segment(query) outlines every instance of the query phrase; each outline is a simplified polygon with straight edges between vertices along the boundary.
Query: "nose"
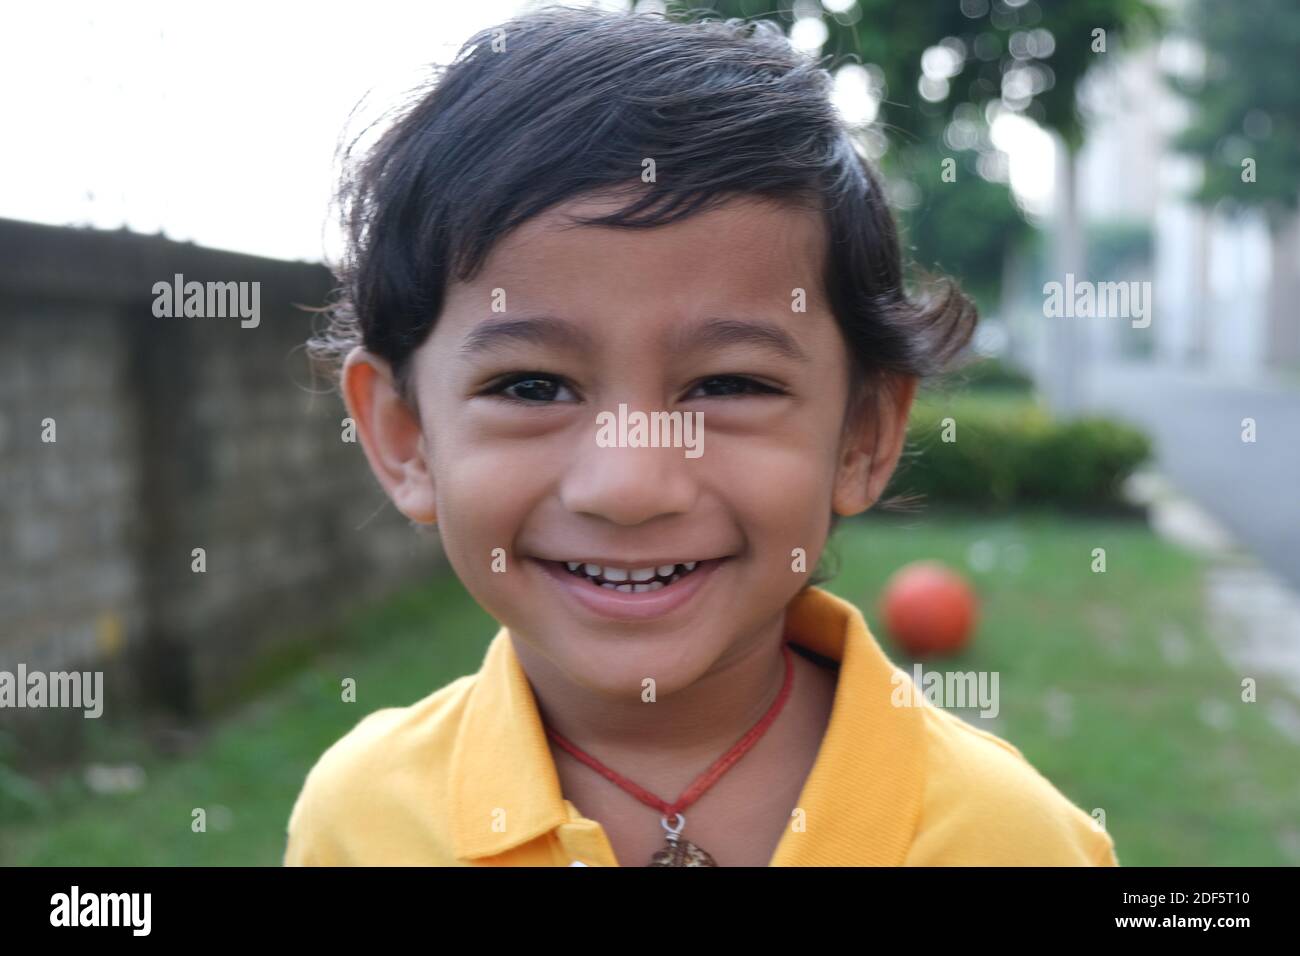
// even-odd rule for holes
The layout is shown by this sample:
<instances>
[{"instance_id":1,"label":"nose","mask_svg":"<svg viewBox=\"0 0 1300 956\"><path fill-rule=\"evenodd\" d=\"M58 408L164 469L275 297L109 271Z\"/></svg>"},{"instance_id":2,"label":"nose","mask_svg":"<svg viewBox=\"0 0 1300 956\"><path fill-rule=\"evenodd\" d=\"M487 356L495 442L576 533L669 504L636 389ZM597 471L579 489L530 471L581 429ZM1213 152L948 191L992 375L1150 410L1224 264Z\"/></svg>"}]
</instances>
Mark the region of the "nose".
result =
<instances>
[{"instance_id":1,"label":"nose","mask_svg":"<svg viewBox=\"0 0 1300 956\"><path fill-rule=\"evenodd\" d=\"M691 512L699 493L698 470L701 458L687 458L682 447L601 447L592 431L584 440L584 448L576 451L559 487L562 503L570 513L595 516L619 525L635 526L663 516L682 515Z\"/></svg>"}]
</instances>

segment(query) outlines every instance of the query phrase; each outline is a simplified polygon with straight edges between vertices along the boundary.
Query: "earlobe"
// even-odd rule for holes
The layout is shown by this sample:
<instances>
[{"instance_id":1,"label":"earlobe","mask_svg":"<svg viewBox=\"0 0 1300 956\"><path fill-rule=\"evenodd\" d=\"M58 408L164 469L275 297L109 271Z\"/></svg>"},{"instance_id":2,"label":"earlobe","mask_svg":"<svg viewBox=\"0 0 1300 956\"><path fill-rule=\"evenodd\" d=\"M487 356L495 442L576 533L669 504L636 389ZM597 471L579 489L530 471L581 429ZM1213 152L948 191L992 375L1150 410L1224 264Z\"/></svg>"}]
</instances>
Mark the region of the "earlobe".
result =
<instances>
[{"instance_id":1,"label":"earlobe","mask_svg":"<svg viewBox=\"0 0 1300 956\"><path fill-rule=\"evenodd\" d=\"M356 423L358 435L373 473L396 507L410 520L423 524L436 522L434 486L428 464L427 451L418 413L401 395L391 368L385 360L359 346L350 353L344 364L342 384L345 401L350 415Z\"/></svg>"},{"instance_id":2,"label":"earlobe","mask_svg":"<svg viewBox=\"0 0 1300 956\"><path fill-rule=\"evenodd\" d=\"M836 476L835 486L832 498L832 509L835 514L846 517L858 514L868 509L872 503L869 493L869 478L872 462L872 455L860 446L855 445L849 449L843 457Z\"/></svg>"},{"instance_id":3,"label":"earlobe","mask_svg":"<svg viewBox=\"0 0 1300 956\"><path fill-rule=\"evenodd\" d=\"M864 406L846 435L841 462L837 475L832 504L835 513L846 516L856 515L870 508L882 495L901 455L906 438L907 423L918 382L915 376L906 376L882 383L873 403L875 414L871 414L870 407Z\"/></svg>"}]
</instances>

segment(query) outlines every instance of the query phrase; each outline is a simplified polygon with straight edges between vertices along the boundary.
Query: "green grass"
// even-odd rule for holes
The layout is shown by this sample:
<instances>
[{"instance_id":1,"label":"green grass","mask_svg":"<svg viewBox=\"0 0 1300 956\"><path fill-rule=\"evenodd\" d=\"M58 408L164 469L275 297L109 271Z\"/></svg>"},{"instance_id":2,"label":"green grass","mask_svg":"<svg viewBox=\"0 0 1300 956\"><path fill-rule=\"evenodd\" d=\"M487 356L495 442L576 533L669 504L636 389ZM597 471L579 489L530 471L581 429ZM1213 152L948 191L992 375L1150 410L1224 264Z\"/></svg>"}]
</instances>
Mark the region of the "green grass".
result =
<instances>
[{"instance_id":1,"label":"green grass","mask_svg":"<svg viewBox=\"0 0 1300 956\"><path fill-rule=\"evenodd\" d=\"M934 557L965 570L981 595L983 619L965 654L927 668L999 671L1001 713L987 728L1010 740L1071 799L1087 810L1103 808L1123 865L1294 864L1283 848L1300 816L1300 748L1268 724L1257 704L1240 703L1239 676L1225 665L1204 631L1199 564L1135 524L1028 514L997 520L941 515L913 518L875 516L844 525L831 549L841 557L838 577L826 587L862 606L872 628L900 666L911 664L883 635L875 605L884 582L902 563ZM285 822L306 771L324 749L374 708L411 703L458 676L476 670L496 627L450 576L359 614L343 628L344 637L296 674L214 728L193 755L169 761L152 755L131 727L104 728L87 759L140 762L148 783L139 793L117 797L94 796L70 773L42 783L36 809L0 818L0 864L278 864L283 851ZM1069 734L1053 736L1044 703L1049 693L1070 695L1074 716ZM1182 665L1167 662L1160 641L1173 629L1184 637L1188 653ZM999 562L991 571L972 570L967 558L976 541ZM1200 716L1215 701L1229 723L1219 731ZM341 703L339 685L346 676L357 681L358 703ZM208 832L191 833L191 810L207 809ZM1107 573L1089 570L1095 546L1107 549ZM1283 692L1263 674L1259 698Z\"/></svg>"},{"instance_id":2,"label":"green grass","mask_svg":"<svg viewBox=\"0 0 1300 956\"><path fill-rule=\"evenodd\" d=\"M901 563L934 557L966 570L980 596L983 618L965 654L927 668L1000 672L1000 712L991 730L1015 744L1041 772L1087 812L1101 807L1123 865L1293 865L1300 809L1300 748L1266 720L1261 704L1241 702L1241 676L1226 664L1206 632L1200 562L1131 521L1068 520L1047 514L1024 514L1001 521L965 517L875 518L846 528L837 548L843 569L828 589L857 603L897 664L910 667L910 660L883 635L876 607L885 580ZM1049 693L1070 695L1073 716L1071 732L1053 737L1047 714ZM967 564L971 546L981 541L999 557L999 565L981 574ZM1172 634L1183 640L1187 652L1180 664L1167 660L1162 645ZM1279 679L1253 674L1259 681L1259 700L1287 692ZM1091 572L1093 548L1106 548L1106 573ZM1224 714L1223 730L1204 719L1206 711Z\"/></svg>"},{"instance_id":3,"label":"green grass","mask_svg":"<svg viewBox=\"0 0 1300 956\"><path fill-rule=\"evenodd\" d=\"M171 762L149 754L135 728L115 727L98 734L86 759L106 762L135 761L145 768L148 785L135 795L93 796L76 776L66 775L47 783L42 806L32 819L0 820L0 865L272 865L281 862L288 814L306 773L319 754L373 709L409 704L456 677L476 670L496 627L451 575L357 614L343 626L343 639L315 658L308 667L213 729L195 755ZM205 808L207 832L191 832L192 810ZM341 702L343 679L356 679L356 703Z\"/></svg>"}]
</instances>

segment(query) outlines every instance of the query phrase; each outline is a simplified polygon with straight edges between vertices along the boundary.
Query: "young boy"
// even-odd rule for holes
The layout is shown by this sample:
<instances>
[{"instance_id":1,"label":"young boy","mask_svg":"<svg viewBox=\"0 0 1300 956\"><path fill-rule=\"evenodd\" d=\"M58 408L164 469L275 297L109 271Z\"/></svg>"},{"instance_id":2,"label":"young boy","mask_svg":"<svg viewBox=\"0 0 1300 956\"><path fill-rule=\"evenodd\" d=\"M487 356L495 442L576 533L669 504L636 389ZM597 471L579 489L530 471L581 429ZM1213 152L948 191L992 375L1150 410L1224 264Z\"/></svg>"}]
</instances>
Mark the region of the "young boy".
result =
<instances>
[{"instance_id":1,"label":"young boy","mask_svg":"<svg viewBox=\"0 0 1300 956\"><path fill-rule=\"evenodd\" d=\"M371 713L317 761L291 813L286 864L545 865L1115 865L1112 841L1006 743L923 701L898 707L901 672L885 657L857 609L809 579L838 517L861 513L878 500L899 456L917 380L938 371L970 340L974 311L952 285L926 303L905 294L896 232L877 181L833 111L825 74L767 28L555 9L525 15L472 39L438 84L403 115L343 181L350 246L333 328L318 346L343 358L342 388L372 470L398 509L415 523L437 524L448 561L472 596L502 624L480 668L410 706Z\"/></svg>"}]
</instances>

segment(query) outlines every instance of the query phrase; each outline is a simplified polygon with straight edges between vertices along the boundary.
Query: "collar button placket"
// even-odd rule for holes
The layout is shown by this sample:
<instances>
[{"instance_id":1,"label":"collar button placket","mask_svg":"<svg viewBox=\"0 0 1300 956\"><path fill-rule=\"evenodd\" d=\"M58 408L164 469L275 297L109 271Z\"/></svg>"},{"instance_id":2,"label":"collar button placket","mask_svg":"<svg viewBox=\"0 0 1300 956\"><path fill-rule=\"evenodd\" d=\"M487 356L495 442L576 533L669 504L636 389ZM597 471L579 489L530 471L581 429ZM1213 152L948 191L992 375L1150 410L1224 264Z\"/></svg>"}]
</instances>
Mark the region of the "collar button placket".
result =
<instances>
[{"instance_id":1,"label":"collar button placket","mask_svg":"<svg viewBox=\"0 0 1300 956\"><path fill-rule=\"evenodd\" d=\"M614 866L618 865L611 846L603 829L597 821L582 818L578 818L559 826L555 832L565 859L569 861L566 865L599 866Z\"/></svg>"}]
</instances>

